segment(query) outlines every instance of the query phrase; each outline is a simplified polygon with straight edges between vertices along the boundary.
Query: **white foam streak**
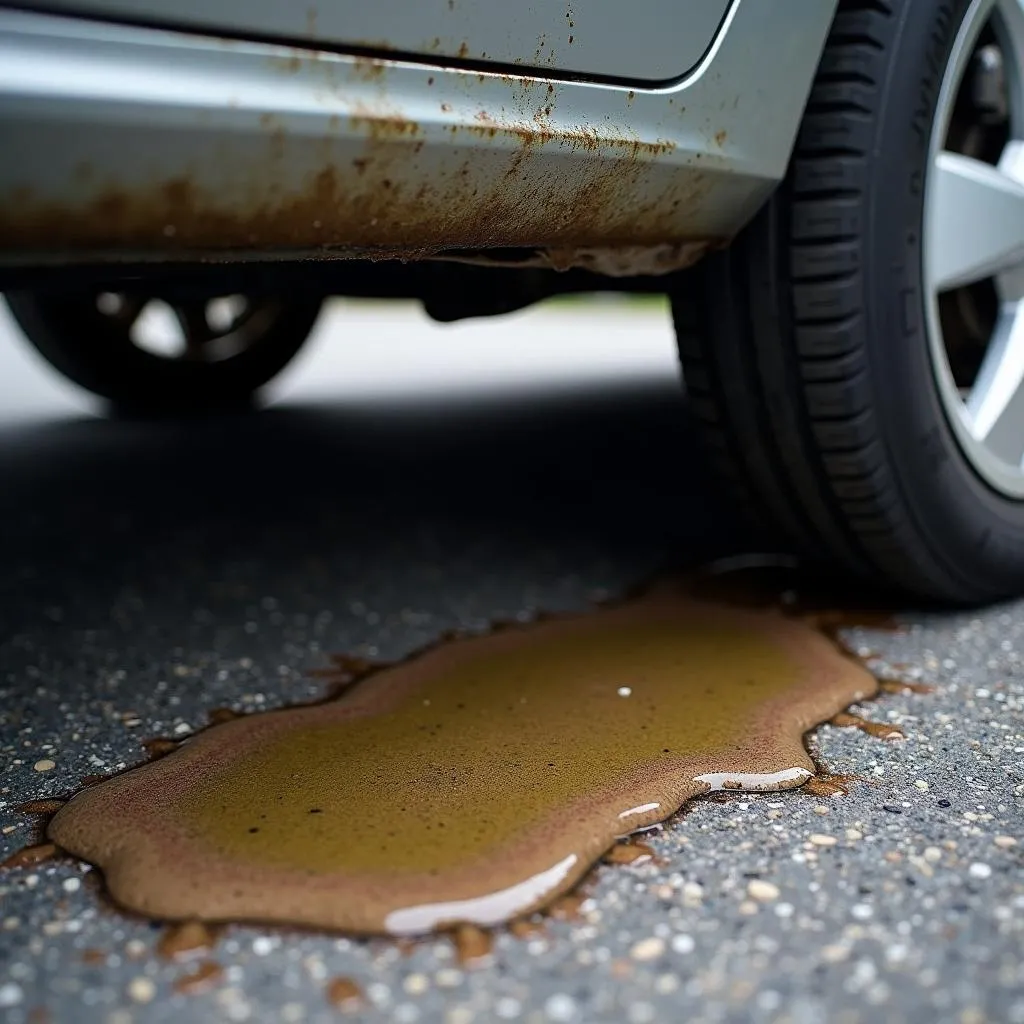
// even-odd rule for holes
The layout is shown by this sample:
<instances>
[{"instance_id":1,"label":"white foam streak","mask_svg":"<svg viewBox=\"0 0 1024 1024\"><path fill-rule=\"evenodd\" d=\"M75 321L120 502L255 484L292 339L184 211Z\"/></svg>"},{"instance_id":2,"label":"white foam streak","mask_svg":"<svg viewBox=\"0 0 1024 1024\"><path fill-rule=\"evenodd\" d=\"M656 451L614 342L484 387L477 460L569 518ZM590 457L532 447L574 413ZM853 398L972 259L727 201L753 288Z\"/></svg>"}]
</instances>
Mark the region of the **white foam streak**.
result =
<instances>
[{"instance_id":1,"label":"white foam streak","mask_svg":"<svg viewBox=\"0 0 1024 1024\"><path fill-rule=\"evenodd\" d=\"M794 767L771 773L752 773L730 772L710 773L697 776L694 781L706 784L710 791L733 790L766 791L790 788L786 783L803 782L814 774L803 767Z\"/></svg>"},{"instance_id":2,"label":"white foam streak","mask_svg":"<svg viewBox=\"0 0 1024 1024\"><path fill-rule=\"evenodd\" d=\"M395 935L411 935L430 931L441 925L455 922L491 926L505 921L535 904L560 884L578 860L577 854L570 854L551 868L503 890L475 898L414 906L393 911L385 918L384 927L389 933Z\"/></svg>"}]
</instances>

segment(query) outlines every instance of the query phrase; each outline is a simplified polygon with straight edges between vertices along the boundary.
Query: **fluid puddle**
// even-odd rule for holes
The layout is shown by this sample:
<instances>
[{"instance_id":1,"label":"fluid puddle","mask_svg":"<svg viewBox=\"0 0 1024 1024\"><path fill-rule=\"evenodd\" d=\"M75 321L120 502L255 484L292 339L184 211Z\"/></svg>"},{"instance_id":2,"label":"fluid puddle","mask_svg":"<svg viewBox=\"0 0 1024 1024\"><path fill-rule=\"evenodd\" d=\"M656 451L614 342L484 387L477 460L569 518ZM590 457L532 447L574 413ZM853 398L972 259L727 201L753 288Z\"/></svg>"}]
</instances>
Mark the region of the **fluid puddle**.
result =
<instances>
[{"instance_id":1,"label":"fluid puddle","mask_svg":"<svg viewBox=\"0 0 1024 1024\"><path fill-rule=\"evenodd\" d=\"M441 644L402 663L381 668L330 702L235 718L212 726L161 758L83 791L58 811L47 829L50 842L100 867L116 902L152 917L180 920L281 922L367 933L415 934L462 923L487 927L532 911L564 894L624 835L667 818L689 799L716 789L791 789L809 780L815 768L803 745L803 733L879 690L877 681L818 630L774 611L726 607L665 590L623 604Z\"/></svg>"}]
</instances>

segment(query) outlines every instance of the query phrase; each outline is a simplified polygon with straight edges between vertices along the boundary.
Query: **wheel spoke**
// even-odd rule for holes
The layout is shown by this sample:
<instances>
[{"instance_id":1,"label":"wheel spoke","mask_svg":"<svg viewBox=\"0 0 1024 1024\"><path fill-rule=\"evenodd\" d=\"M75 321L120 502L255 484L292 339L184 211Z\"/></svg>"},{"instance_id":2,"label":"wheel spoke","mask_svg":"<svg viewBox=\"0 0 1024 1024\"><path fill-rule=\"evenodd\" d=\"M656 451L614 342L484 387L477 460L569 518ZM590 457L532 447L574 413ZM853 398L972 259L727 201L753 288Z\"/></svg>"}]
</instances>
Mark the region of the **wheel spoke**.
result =
<instances>
[{"instance_id":1,"label":"wheel spoke","mask_svg":"<svg viewBox=\"0 0 1024 1024\"><path fill-rule=\"evenodd\" d=\"M1004 304L993 336L966 406L972 435L994 454L1013 465L1020 466L1024 460L1024 302Z\"/></svg>"},{"instance_id":2,"label":"wheel spoke","mask_svg":"<svg viewBox=\"0 0 1024 1024\"><path fill-rule=\"evenodd\" d=\"M131 329L148 301L148 297L135 294L104 292L97 297L97 308L104 317L113 322L126 331Z\"/></svg>"},{"instance_id":3,"label":"wheel spoke","mask_svg":"<svg viewBox=\"0 0 1024 1024\"><path fill-rule=\"evenodd\" d=\"M202 360L206 358L206 346L215 334L207 319L206 310L207 305L206 300L199 299L195 300L178 300L173 302L172 308L181 328L184 338L184 358L191 360Z\"/></svg>"},{"instance_id":4,"label":"wheel spoke","mask_svg":"<svg viewBox=\"0 0 1024 1024\"><path fill-rule=\"evenodd\" d=\"M934 164L929 205L928 264L932 287L940 291L982 280L1024 261L1024 184L1020 179L1024 149L1020 143L1009 144L998 167L947 150L939 153Z\"/></svg>"}]
</instances>

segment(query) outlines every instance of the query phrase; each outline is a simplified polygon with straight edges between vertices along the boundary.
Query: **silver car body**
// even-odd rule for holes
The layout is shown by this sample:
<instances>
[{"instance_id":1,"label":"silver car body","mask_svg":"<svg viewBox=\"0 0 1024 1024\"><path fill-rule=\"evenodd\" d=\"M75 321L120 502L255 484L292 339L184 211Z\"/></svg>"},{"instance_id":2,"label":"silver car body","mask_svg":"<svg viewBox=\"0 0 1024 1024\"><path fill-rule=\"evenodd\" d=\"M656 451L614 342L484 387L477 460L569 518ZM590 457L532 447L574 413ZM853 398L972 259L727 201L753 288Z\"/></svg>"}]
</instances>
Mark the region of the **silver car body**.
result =
<instances>
[{"instance_id":1,"label":"silver car body","mask_svg":"<svg viewBox=\"0 0 1024 1024\"><path fill-rule=\"evenodd\" d=\"M577 0L563 5L492 0L319 0L315 6L256 0L51 0L0 10L0 263L23 266L70 262L334 257L441 257L587 267L612 274L657 273L681 267L734 236L783 176L837 0Z\"/></svg>"}]
</instances>

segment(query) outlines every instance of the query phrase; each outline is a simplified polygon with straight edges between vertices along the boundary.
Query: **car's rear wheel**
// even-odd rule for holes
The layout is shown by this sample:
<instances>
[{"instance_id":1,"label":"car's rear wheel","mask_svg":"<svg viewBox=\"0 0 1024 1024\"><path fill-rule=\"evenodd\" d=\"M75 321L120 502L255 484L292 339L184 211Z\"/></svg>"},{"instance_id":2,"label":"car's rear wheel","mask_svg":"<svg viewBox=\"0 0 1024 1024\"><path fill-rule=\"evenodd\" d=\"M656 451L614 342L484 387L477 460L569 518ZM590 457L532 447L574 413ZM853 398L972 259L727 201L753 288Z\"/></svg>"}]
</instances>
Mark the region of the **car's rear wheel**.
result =
<instances>
[{"instance_id":1,"label":"car's rear wheel","mask_svg":"<svg viewBox=\"0 0 1024 1024\"><path fill-rule=\"evenodd\" d=\"M11 293L6 297L12 313L33 347L65 377L114 405L120 411L143 415L162 415L211 411L246 404L255 392L278 374L299 351L316 321L323 300L318 296L237 295L229 296L163 289L157 293L89 290Z\"/></svg>"},{"instance_id":2,"label":"car's rear wheel","mask_svg":"<svg viewBox=\"0 0 1024 1024\"><path fill-rule=\"evenodd\" d=\"M674 303L684 372L691 401L713 455L749 509L810 556L929 598L960 602L981 601L1024 591L1024 10L1018 0L875 0L841 4L815 81L787 179L766 208L728 251L700 264L691 288Z\"/></svg>"}]
</instances>

